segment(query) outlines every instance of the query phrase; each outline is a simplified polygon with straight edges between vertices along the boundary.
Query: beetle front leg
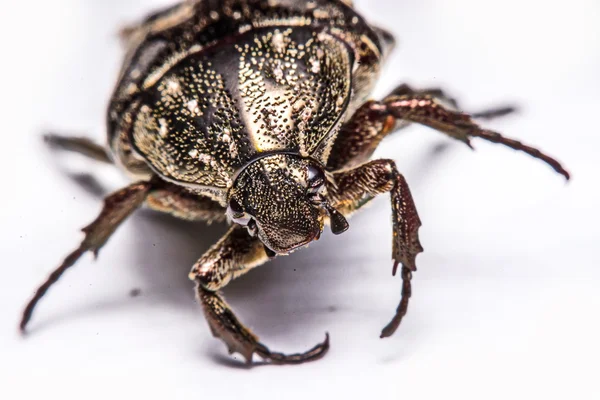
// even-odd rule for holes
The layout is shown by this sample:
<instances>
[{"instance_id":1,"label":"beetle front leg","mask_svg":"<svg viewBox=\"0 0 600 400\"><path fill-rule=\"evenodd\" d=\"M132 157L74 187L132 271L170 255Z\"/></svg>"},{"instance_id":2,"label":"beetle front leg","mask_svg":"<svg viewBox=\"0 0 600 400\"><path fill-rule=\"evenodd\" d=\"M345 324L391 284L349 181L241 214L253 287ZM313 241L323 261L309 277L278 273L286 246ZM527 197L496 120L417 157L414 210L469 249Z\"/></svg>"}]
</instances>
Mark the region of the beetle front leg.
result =
<instances>
[{"instance_id":1,"label":"beetle front leg","mask_svg":"<svg viewBox=\"0 0 600 400\"><path fill-rule=\"evenodd\" d=\"M374 160L351 170L333 173L333 184L328 187L329 199L334 208L345 214L349 214L359 208L367 201L379 194L390 192L393 218L393 232L392 255L394 262L391 274L396 275L398 265L402 264L401 274L403 282L401 297L396 313L391 322L381 331L381 337L389 337L395 332L407 310L411 293L411 286L412 272L416 271L415 257L423 250L417 233L421 223L408 186L404 178L398 171L393 160Z\"/></svg>"},{"instance_id":2,"label":"beetle front leg","mask_svg":"<svg viewBox=\"0 0 600 400\"><path fill-rule=\"evenodd\" d=\"M256 238L249 236L245 229L238 226L233 226L220 241L216 244L195 264L190 273L190 278L197 283L197 294L207 320L214 336L224 341L230 353L239 352L245 359L248 364L252 364L252 357L254 352L266 361L276 364L297 364L318 359L326 353L329 347L328 337L322 342L306 352L288 355L272 351L258 340L254 334L240 322L218 291L229 283L233 279L266 262L269 258L265 251L264 245Z\"/></svg>"},{"instance_id":3,"label":"beetle front leg","mask_svg":"<svg viewBox=\"0 0 600 400\"><path fill-rule=\"evenodd\" d=\"M23 312L20 324L20 329L23 333L31 317L35 307L38 302L52 285L57 282L64 272L76 263L79 258L88 251L92 252L97 256L98 252L122 222L135 210L142 204L154 185L154 181L149 182L140 182L132 184L116 192L105 198L103 208L98 217L89 225L83 229L85 236L79 247L66 257L62 264L55 270L50 275L47 279L37 290L32 298L27 305Z\"/></svg>"}]
</instances>

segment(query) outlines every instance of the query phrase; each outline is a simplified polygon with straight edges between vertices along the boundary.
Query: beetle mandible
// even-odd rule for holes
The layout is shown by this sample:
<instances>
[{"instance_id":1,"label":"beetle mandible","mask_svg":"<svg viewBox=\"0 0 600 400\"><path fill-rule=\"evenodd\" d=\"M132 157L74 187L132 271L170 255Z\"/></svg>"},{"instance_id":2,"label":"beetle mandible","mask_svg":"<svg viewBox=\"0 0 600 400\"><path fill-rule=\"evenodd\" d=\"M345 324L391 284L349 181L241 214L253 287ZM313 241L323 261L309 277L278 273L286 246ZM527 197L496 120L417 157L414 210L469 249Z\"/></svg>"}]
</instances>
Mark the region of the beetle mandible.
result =
<instances>
[{"instance_id":1,"label":"beetle mandible","mask_svg":"<svg viewBox=\"0 0 600 400\"><path fill-rule=\"evenodd\" d=\"M381 331L381 338L393 335L407 311L416 256L423 250L417 233L421 223L406 181L391 159L369 159L383 138L412 122L430 127L470 146L471 138L480 138L524 152L542 161L569 180L569 174L557 161L534 148L481 127L475 120L497 117L511 112L512 108L499 108L475 114L462 113L456 101L439 89L418 90L401 84L382 100L368 100L382 63L395 45L389 32L369 24L354 10L351 0L196 0L184 2L150 15L141 23L121 31L127 52L107 113L108 150L84 138L50 135L45 138L55 146L119 166L135 182L108 196L98 217L85 228L83 241L41 285L23 312L20 328L24 331L36 304L54 282L86 252L97 253L121 223L141 205L189 220L230 221L230 230L195 263L189 276L196 284L197 296L213 334L251 363L254 353L266 361L277 364L301 363L319 358L329 349L328 339L304 353L287 355L271 350L237 319L219 291L232 280L276 256L285 255L318 239L327 224L336 235L348 229L347 217L379 194L390 193L393 222L392 254L394 275L399 266L402 279L401 299L391 322Z\"/></svg>"}]
</instances>

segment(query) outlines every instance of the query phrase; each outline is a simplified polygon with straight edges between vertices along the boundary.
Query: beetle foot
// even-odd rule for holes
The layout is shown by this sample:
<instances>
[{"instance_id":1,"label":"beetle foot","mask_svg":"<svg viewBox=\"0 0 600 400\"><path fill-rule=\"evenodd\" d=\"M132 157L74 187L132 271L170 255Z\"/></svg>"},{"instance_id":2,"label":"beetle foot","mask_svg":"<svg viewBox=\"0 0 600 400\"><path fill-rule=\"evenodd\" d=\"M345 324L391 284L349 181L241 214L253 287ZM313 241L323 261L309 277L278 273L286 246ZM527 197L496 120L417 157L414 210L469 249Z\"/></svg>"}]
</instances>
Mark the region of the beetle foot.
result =
<instances>
[{"instance_id":1,"label":"beetle foot","mask_svg":"<svg viewBox=\"0 0 600 400\"><path fill-rule=\"evenodd\" d=\"M260 356L266 363L279 364L299 364L310 361L316 360L325 355L329 348L329 336L327 333L325 340L307 351L302 353L291 354L287 355L279 352L273 352L263 344L259 342L257 337L239 321L229 306L218 293L209 291L199 286L198 291L198 296L213 335L225 342L230 354L237 353L241 354L245 359L247 364L253 365L253 354Z\"/></svg>"},{"instance_id":2,"label":"beetle foot","mask_svg":"<svg viewBox=\"0 0 600 400\"><path fill-rule=\"evenodd\" d=\"M411 283L412 271L403 265L401 274L402 274L403 283L400 303L397 308L396 313L392 319L383 329L379 338L383 338L392 336L399 326L403 318L407 311L409 302L412 292ZM397 261L394 265L394 271L397 267Z\"/></svg>"},{"instance_id":3,"label":"beetle foot","mask_svg":"<svg viewBox=\"0 0 600 400\"><path fill-rule=\"evenodd\" d=\"M274 364L299 364L319 359L324 356L329 349L329 334L326 332L324 341L316 345L312 348L305 352L292 354L285 354L277 352L272 352L265 346L261 343L258 343L256 350L256 354L257 354L264 359Z\"/></svg>"}]
</instances>

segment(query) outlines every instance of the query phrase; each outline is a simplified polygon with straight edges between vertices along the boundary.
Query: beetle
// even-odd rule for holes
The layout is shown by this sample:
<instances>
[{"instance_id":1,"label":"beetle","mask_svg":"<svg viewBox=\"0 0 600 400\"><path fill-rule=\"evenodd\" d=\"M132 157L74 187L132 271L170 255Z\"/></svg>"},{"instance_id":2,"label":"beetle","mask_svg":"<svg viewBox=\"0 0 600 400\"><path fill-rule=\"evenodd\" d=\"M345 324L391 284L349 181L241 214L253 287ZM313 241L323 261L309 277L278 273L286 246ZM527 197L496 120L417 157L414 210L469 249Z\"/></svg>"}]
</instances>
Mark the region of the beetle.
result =
<instances>
[{"instance_id":1,"label":"beetle","mask_svg":"<svg viewBox=\"0 0 600 400\"><path fill-rule=\"evenodd\" d=\"M108 149L83 138L50 135L45 138L55 147L83 154L100 161L114 164L132 177L132 184L106 197L100 215L84 229L85 239L41 285L24 310L20 327L24 332L35 306L52 284L86 252L97 253L121 223L141 205L185 219L230 222L230 230L193 265L189 276L196 284L197 297L214 336L223 340L231 353L238 352L251 364L254 353L267 362L278 364L300 363L321 358L329 349L329 337L308 351L290 355L272 351L239 321L219 291L232 280L279 255L286 255L318 239L327 224L335 235L348 230L347 218L379 194L390 193L393 225L392 254L394 276L399 268L402 281L401 299L391 322L381 330L382 339L395 333L407 311L416 256L423 251L417 234L421 223L407 183L392 159L369 159L384 137L412 123L428 126L470 146L471 139L480 138L518 150L543 161L568 180L570 176L560 163L537 149L480 126L477 121L511 113L510 106L472 114L463 113L456 101L439 89L417 90L403 83L381 100L368 99L383 64L395 44L391 33L370 24L356 12L350 0L197 0L180 3L151 15L137 25L121 31L127 51L107 112Z\"/></svg>"}]
</instances>

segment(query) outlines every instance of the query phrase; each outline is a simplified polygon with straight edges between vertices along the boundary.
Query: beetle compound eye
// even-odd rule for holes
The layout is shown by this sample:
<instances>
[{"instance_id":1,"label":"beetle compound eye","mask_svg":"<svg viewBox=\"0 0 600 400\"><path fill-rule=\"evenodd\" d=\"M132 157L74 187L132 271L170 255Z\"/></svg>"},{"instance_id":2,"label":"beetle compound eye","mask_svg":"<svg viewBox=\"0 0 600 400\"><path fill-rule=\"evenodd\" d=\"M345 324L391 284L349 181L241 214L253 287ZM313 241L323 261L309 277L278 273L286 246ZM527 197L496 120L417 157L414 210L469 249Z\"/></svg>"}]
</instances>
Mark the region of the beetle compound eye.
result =
<instances>
[{"instance_id":1,"label":"beetle compound eye","mask_svg":"<svg viewBox=\"0 0 600 400\"><path fill-rule=\"evenodd\" d=\"M318 205L322 205L326 201L324 197L325 191L325 175L322 169L318 167L310 164L307 168L307 194L308 198L313 204Z\"/></svg>"},{"instance_id":2,"label":"beetle compound eye","mask_svg":"<svg viewBox=\"0 0 600 400\"><path fill-rule=\"evenodd\" d=\"M309 188L313 188L321 186L325 181L325 177L323 171L319 168L313 165L309 165L307 168L307 184Z\"/></svg>"},{"instance_id":3,"label":"beetle compound eye","mask_svg":"<svg viewBox=\"0 0 600 400\"><path fill-rule=\"evenodd\" d=\"M232 198L229 203L229 208L233 214L243 214L244 212L244 210L237 200Z\"/></svg>"},{"instance_id":4,"label":"beetle compound eye","mask_svg":"<svg viewBox=\"0 0 600 400\"><path fill-rule=\"evenodd\" d=\"M228 209L227 211L232 220L236 223L245 226L249 223L251 219L252 219L250 215L246 213L242 207L235 199L231 199L229 203Z\"/></svg>"},{"instance_id":5,"label":"beetle compound eye","mask_svg":"<svg viewBox=\"0 0 600 400\"><path fill-rule=\"evenodd\" d=\"M317 203L321 203L323 190L325 189L325 174L322 169L317 167L313 165L309 165L307 169L306 189L313 202Z\"/></svg>"}]
</instances>

